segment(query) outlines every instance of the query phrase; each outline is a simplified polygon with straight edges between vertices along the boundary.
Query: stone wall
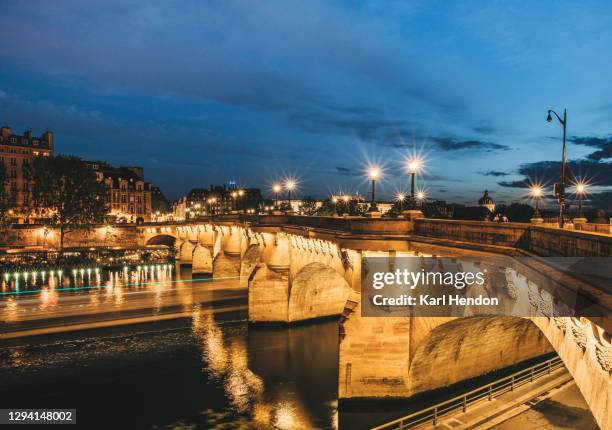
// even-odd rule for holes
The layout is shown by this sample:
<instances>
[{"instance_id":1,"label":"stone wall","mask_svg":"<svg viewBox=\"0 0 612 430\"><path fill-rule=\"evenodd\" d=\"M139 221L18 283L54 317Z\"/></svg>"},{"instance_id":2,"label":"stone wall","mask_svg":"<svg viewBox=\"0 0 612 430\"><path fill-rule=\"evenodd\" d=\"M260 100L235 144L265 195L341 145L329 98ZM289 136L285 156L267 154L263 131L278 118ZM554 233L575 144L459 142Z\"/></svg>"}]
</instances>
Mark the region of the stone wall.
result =
<instances>
[{"instance_id":1,"label":"stone wall","mask_svg":"<svg viewBox=\"0 0 612 430\"><path fill-rule=\"evenodd\" d=\"M415 220L414 235L465 242L510 247L522 247L528 244L530 224L520 223L499 223L475 221L443 220L421 218Z\"/></svg>"},{"instance_id":2,"label":"stone wall","mask_svg":"<svg viewBox=\"0 0 612 430\"><path fill-rule=\"evenodd\" d=\"M545 335L530 321L523 318L491 316L462 318L406 317L391 317L383 318L361 317L359 304L342 324L344 336L340 344L339 383L339 399L403 398L449 386L467 379L480 376L538 356L553 350Z\"/></svg>"},{"instance_id":3,"label":"stone wall","mask_svg":"<svg viewBox=\"0 0 612 430\"><path fill-rule=\"evenodd\" d=\"M552 227L535 226L530 224L518 223L500 223L473 221L441 220L420 218L415 220L414 235L429 238L452 242L461 242L469 244L501 246L523 249L544 256L569 257L595 256L602 257L612 256L612 235L571 230L562 230ZM449 243L450 247L454 243Z\"/></svg>"},{"instance_id":4,"label":"stone wall","mask_svg":"<svg viewBox=\"0 0 612 430\"><path fill-rule=\"evenodd\" d=\"M585 257L589 256L598 257L608 257L612 256L612 235L580 231L562 230L535 226L531 228L528 250L536 254L546 256L576 256Z\"/></svg>"},{"instance_id":5,"label":"stone wall","mask_svg":"<svg viewBox=\"0 0 612 430\"><path fill-rule=\"evenodd\" d=\"M137 247L138 241L138 230L136 226L132 225L123 226L119 225L108 226L104 225L95 225L87 230L82 230L66 231L64 239L64 247L114 247L133 248ZM52 248L59 248L60 237L59 228L52 228L36 225L18 225L10 229L7 234L0 236L0 248L29 248L33 249Z\"/></svg>"}]
</instances>

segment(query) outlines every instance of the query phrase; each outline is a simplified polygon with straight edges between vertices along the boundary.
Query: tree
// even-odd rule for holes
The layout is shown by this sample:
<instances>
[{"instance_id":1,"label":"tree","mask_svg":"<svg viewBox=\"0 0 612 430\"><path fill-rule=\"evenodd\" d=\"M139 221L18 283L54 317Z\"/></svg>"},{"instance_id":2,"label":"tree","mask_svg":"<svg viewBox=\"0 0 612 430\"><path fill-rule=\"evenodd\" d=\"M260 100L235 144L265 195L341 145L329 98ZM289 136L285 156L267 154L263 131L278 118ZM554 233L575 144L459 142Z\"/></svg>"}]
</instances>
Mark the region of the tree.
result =
<instances>
[{"instance_id":1,"label":"tree","mask_svg":"<svg viewBox=\"0 0 612 430\"><path fill-rule=\"evenodd\" d=\"M510 221L515 222L529 222L534 215L534 208L529 205L520 203L513 203L505 210L505 214Z\"/></svg>"},{"instance_id":2,"label":"tree","mask_svg":"<svg viewBox=\"0 0 612 430\"><path fill-rule=\"evenodd\" d=\"M301 208L305 215L313 215L316 213L317 209L316 204L316 200L309 196L307 196L302 199L301 204L302 202Z\"/></svg>"},{"instance_id":3,"label":"tree","mask_svg":"<svg viewBox=\"0 0 612 430\"><path fill-rule=\"evenodd\" d=\"M164 195L159 188L155 187L152 191L151 204L153 213L159 212L160 214L164 214L169 212L169 204L167 200Z\"/></svg>"},{"instance_id":4,"label":"tree","mask_svg":"<svg viewBox=\"0 0 612 430\"><path fill-rule=\"evenodd\" d=\"M334 203L328 198L324 200L323 199L322 205L317 209L316 214L316 215L321 216L331 216L338 213L338 203Z\"/></svg>"},{"instance_id":5,"label":"tree","mask_svg":"<svg viewBox=\"0 0 612 430\"><path fill-rule=\"evenodd\" d=\"M453 213L453 218L460 220L474 220L481 221L489 219L491 214L487 208L479 206L473 207L457 206Z\"/></svg>"},{"instance_id":6,"label":"tree","mask_svg":"<svg viewBox=\"0 0 612 430\"><path fill-rule=\"evenodd\" d=\"M316 214L320 216L329 216L335 214L341 215L346 213L351 216L364 216L367 210L367 205L356 199L351 199L346 202L344 200L340 200L334 203L329 199L324 199L321 206L317 209Z\"/></svg>"},{"instance_id":7,"label":"tree","mask_svg":"<svg viewBox=\"0 0 612 430\"><path fill-rule=\"evenodd\" d=\"M76 157L68 156L45 157L35 157L33 164L33 178L35 182L33 189L33 201L36 206L46 211L49 215L44 222L51 225L60 227L60 250L63 249L65 232L81 229L87 230L91 228L91 224L102 222L107 211L107 190L104 184L97 181L94 171L88 168L82 160Z\"/></svg>"}]
</instances>

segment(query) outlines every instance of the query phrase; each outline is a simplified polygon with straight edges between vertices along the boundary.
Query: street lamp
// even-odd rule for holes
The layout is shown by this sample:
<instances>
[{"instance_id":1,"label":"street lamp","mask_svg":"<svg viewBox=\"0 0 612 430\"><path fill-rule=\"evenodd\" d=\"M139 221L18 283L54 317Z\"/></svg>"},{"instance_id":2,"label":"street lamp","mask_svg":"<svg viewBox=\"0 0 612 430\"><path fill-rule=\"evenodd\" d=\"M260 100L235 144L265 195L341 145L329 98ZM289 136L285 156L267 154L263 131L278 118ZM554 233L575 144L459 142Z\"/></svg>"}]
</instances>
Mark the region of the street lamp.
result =
<instances>
[{"instance_id":1,"label":"street lamp","mask_svg":"<svg viewBox=\"0 0 612 430\"><path fill-rule=\"evenodd\" d=\"M235 211L237 210L237 206L236 201L238 194L236 191L234 191L231 193L232 201L232 210Z\"/></svg>"},{"instance_id":2,"label":"street lamp","mask_svg":"<svg viewBox=\"0 0 612 430\"><path fill-rule=\"evenodd\" d=\"M287 180L285 184L285 188L287 189L288 193L288 197L289 211L292 211L291 200L291 192L295 189L296 185L295 181L291 180Z\"/></svg>"},{"instance_id":3,"label":"street lamp","mask_svg":"<svg viewBox=\"0 0 612 430\"><path fill-rule=\"evenodd\" d=\"M559 228L564 228L565 196L566 172L566 134L567 118L566 111L564 108L563 119L553 110L548 110L547 122L552 122L552 113L556 116L563 128L563 138L562 157L561 176L561 180L559 184L555 184L554 189L554 194L558 197L560 208Z\"/></svg>"},{"instance_id":4,"label":"street lamp","mask_svg":"<svg viewBox=\"0 0 612 430\"><path fill-rule=\"evenodd\" d=\"M530 194L535 201L535 212L533 216L534 219L538 219L541 218L539 211L539 202L542 197L544 193L544 191L542 187L538 185L532 185L530 189Z\"/></svg>"},{"instance_id":5,"label":"street lamp","mask_svg":"<svg viewBox=\"0 0 612 430\"><path fill-rule=\"evenodd\" d=\"M421 191L420 191L416 193L416 198L419 202L421 209L423 206L423 204L425 200L426 196L425 192Z\"/></svg>"},{"instance_id":6,"label":"street lamp","mask_svg":"<svg viewBox=\"0 0 612 430\"><path fill-rule=\"evenodd\" d=\"M275 208L278 209L279 192L280 193L282 189L282 186L279 184L277 183L273 185L273 190L275 194Z\"/></svg>"},{"instance_id":7,"label":"street lamp","mask_svg":"<svg viewBox=\"0 0 612 430\"><path fill-rule=\"evenodd\" d=\"M338 198L336 197L332 197L332 201L334 209L334 215L338 214L337 213L337 208Z\"/></svg>"},{"instance_id":8,"label":"street lamp","mask_svg":"<svg viewBox=\"0 0 612 430\"><path fill-rule=\"evenodd\" d=\"M376 190L375 188L376 184L376 180L381 176L380 168L376 166L369 168L368 175L372 182L372 195L370 207L368 210L369 213L378 212L378 209L376 203L376 196L375 194Z\"/></svg>"},{"instance_id":9,"label":"street lamp","mask_svg":"<svg viewBox=\"0 0 612 430\"><path fill-rule=\"evenodd\" d=\"M398 193L396 197L396 198L399 203L399 211L402 212L403 208L403 203L406 197L404 193Z\"/></svg>"},{"instance_id":10,"label":"street lamp","mask_svg":"<svg viewBox=\"0 0 612 430\"><path fill-rule=\"evenodd\" d=\"M239 198L244 196L245 195L245 191L243 189L239 189L241 190L238 190L238 196ZM243 207L243 213L244 211L244 204L245 206L244 201L241 206Z\"/></svg>"},{"instance_id":11,"label":"street lamp","mask_svg":"<svg viewBox=\"0 0 612 430\"><path fill-rule=\"evenodd\" d=\"M407 166L408 170L408 171L411 175L411 193L410 195L412 200L414 201L415 195L415 178L416 174L420 169L421 165L421 161L416 158L414 158L409 161Z\"/></svg>"},{"instance_id":12,"label":"street lamp","mask_svg":"<svg viewBox=\"0 0 612 430\"><path fill-rule=\"evenodd\" d=\"M579 209L578 218L583 218L583 200L584 196L586 193L587 184L583 182L579 182L575 184L576 193L578 194L579 202Z\"/></svg>"}]
</instances>

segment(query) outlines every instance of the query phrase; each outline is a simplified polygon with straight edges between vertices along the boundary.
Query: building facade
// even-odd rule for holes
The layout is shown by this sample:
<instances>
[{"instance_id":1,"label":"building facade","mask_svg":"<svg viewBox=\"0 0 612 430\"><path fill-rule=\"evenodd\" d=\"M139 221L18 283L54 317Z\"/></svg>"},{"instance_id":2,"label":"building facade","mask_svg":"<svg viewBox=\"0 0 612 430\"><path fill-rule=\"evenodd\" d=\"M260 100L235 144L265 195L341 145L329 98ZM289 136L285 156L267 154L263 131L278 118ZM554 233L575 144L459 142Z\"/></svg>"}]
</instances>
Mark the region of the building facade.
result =
<instances>
[{"instance_id":1,"label":"building facade","mask_svg":"<svg viewBox=\"0 0 612 430\"><path fill-rule=\"evenodd\" d=\"M259 188L241 188L236 186L235 182L231 182L222 186L214 186L212 185L208 188L194 188L185 196L175 201L172 205L173 218L176 220L183 220L200 216L225 214L235 212L260 211L264 201Z\"/></svg>"},{"instance_id":2,"label":"building facade","mask_svg":"<svg viewBox=\"0 0 612 430\"><path fill-rule=\"evenodd\" d=\"M114 167L104 162L86 162L89 167L96 173L97 180L106 184L108 192L109 215L114 216L117 222L126 222L130 223L151 221L152 209L152 189L151 184L144 181L144 172L142 168L133 166L127 167Z\"/></svg>"},{"instance_id":3,"label":"building facade","mask_svg":"<svg viewBox=\"0 0 612 430\"><path fill-rule=\"evenodd\" d=\"M0 162L4 169L4 190L8 205L14 222L31 221L35 216L31 206L33 182L30 168L35 157L42 156L52 156L54 148L54 136L51 131L47 131L40 136L33 136L32 131L28 130L22 135L13 134L11 128L5 126L0 129Z\"/></svg>"}]
</instances>

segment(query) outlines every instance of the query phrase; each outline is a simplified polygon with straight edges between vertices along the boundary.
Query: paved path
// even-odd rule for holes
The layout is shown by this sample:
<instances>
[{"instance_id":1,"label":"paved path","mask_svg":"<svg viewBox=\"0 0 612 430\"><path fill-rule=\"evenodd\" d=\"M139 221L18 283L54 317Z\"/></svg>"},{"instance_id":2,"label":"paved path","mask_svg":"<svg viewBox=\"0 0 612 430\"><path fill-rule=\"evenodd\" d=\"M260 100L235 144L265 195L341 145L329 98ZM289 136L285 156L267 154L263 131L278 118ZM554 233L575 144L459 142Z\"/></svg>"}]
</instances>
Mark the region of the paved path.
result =
<instances>
[{"instance_id":1,"label":"paved path","mask_svg":"<svg viewBox=\"0 0 612 430\"><path fill-rule=\"evenodd\" d=\"M570 374L563 367L550 375L541 377L533 383L524 385L511 392L506 393L491 401L485 401L468 409L467 413L457 413L443 416L438 425L434 426L430 423L418 427L418 429L493 430L559 430L566 429L597 430L598 426Z\"/></svg>"},{"instance_id":2,"label":"paved path","mask_svg":"<svg viewBox=\"0 0 612 430\"><path fill-rule=\"evenodd\" d=\"M537 403L524 412L492 427L492 429L499 430L551 430L566 429L597 430L598 427L576 384L573 381L560 388L552 391L549 396L542 396L541 398L535 399Z\"/></svg>"}]
</instances>

